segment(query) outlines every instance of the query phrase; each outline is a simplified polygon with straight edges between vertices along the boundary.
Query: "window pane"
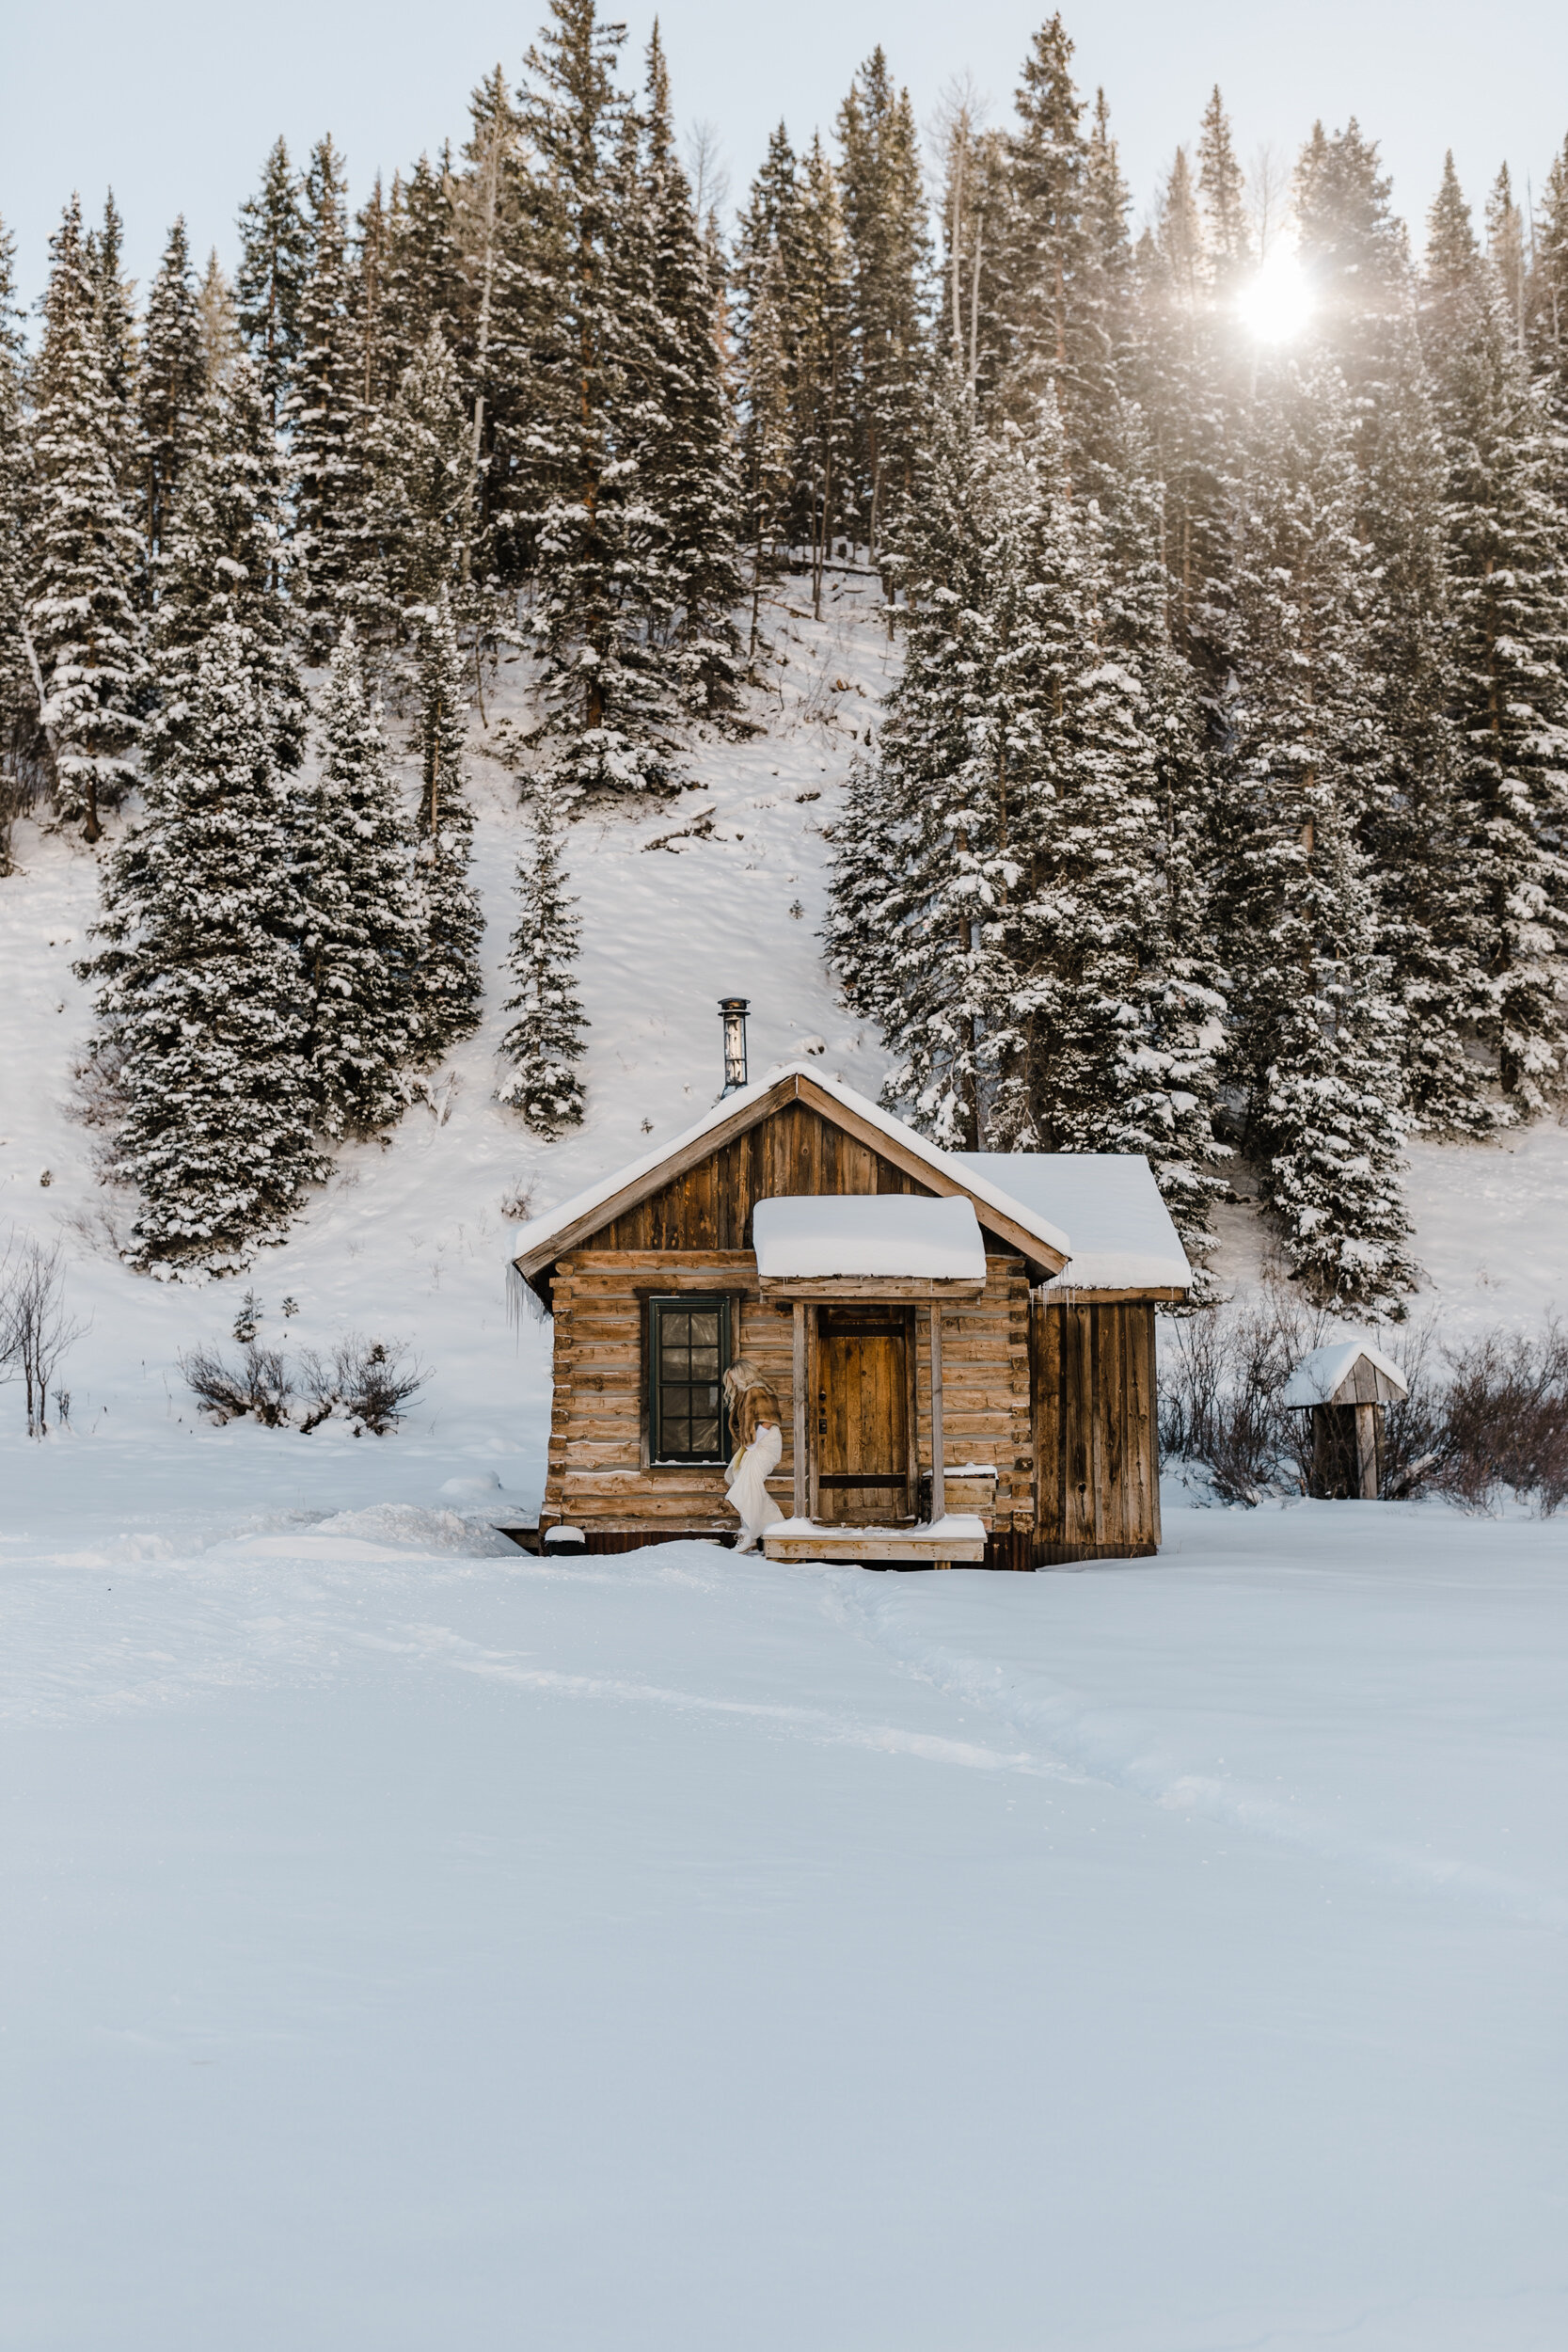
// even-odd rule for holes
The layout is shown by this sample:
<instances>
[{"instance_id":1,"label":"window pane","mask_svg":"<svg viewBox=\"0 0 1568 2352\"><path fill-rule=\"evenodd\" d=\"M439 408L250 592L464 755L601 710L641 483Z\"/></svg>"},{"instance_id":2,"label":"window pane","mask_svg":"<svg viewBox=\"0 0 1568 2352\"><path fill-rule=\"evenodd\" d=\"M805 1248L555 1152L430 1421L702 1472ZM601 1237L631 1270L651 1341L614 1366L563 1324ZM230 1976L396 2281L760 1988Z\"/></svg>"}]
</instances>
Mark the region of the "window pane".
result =
<instances>
[{"instance_id":1,"label":"window pane","mask_svg":"<svg viewBox=\"0 0 1568 2352\"><path fill-rule=\"evenodd\" d=\"M693 1312L685 1318L689 1327L690 1343L694 1346L716 1349L719 1342L719 1318L716 1312Z\"/></svg>"},{"instance_id":2,"label":"window pane","mask_svg":"<svg viewBox=\"0 0 1568 2352\"><path fill-rule=\"evenodd\" d=\"M719 1422L715 1419L710 1421L701 1421L690 1423L691 1436L687 1450L694 1453L717 1454L719 1448Z\"/></svg>"},{"instance_id":3,"label":"window pane","mask_svg":"<svg viewBox=\"0 0 1568 2352\"><path fill-rule=\"evenodd\" d=\"M715 1348L695 1349L690 1350L689 1375L693 1381L716 1381L719 1375L719 1351Z\"/></svg>"}]
</instances>

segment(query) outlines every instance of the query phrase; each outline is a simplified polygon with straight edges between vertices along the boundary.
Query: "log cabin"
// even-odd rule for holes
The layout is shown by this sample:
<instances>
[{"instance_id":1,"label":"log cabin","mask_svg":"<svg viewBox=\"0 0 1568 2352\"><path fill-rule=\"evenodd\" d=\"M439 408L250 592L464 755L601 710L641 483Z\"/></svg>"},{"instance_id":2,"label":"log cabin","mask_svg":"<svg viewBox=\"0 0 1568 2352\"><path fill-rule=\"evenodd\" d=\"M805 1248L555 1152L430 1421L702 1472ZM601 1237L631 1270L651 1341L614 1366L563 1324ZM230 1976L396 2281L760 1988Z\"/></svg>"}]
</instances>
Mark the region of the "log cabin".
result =
<instances>
[{"instance_id":1,"label":"log cabin","mask_svg":"<svg viewBox=\"0 0 1568 2352\"><path fill-rule=\"evenodd\" d=\"M687 1133L522 1228L512 1276L553 1320L553 1406L540 1537L564 1536L604 1553L681 1536L714 1539L736 1533L723 1479L731 1446L721 1380L741 1355L756 1363L782 1401L784 1454L769 1489L786 1516L765 1537L768 1557L1033 1568L1075 1561L1153 1555L1160 1542L1155 1386L1155 1308L1185 1297L1192 1274L1146 1160L1136 1156L949 1152L804 1060L733 1089Z\"/></svg>"}]
</instances>

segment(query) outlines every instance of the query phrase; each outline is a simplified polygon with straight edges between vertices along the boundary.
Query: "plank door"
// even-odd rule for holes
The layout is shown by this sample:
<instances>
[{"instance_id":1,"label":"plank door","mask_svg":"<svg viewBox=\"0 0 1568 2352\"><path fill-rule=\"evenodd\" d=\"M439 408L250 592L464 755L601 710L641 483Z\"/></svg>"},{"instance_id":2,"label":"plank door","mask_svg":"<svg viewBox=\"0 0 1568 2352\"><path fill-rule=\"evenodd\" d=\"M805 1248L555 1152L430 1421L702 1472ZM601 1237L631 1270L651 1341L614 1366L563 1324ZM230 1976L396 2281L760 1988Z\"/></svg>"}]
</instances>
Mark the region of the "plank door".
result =
<instances>
[{"instance_id":1,"label":"plank door","mask_svg":"<svg viewBox=\"0 0 1568 2352\"><path fill-rule=\"evenodd\" d=\"M915 1488L911 1452L911 1388L913 1361L911 1322L907 1308L847 1307L819 1309L816 1355L817 1393L818 1517L821 1523L836 1525L900 1524L915 1517Z\"/></svg>"}]
</instances>

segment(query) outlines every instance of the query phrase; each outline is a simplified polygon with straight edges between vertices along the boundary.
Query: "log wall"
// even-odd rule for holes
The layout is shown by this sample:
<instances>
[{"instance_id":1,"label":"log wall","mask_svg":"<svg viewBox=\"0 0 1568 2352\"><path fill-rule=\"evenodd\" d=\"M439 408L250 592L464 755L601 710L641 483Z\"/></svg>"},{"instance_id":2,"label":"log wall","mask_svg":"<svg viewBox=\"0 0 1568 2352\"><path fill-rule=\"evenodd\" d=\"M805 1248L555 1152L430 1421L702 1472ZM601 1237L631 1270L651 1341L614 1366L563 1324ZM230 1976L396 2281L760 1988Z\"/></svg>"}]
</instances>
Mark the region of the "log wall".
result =
<instances>
[{"instance_id":1,"label":"log wall","mask_svg":"<svg viewBox=\"0 0 1568 2352\"><path fill-rule=\"evenodd\" d=\"M695 1534L731 1533L736 1525L718 1466L656 1465L650 1460L645 1373L645 1299L685 1289L727 1295L732 1302L732 1348L755 1361L781 1399L784 1454L768 1488L786 1515L793 1507L792 1311L760 1299L752 1252L738 1249L594 1248L570 1252L559 1262L555 1279L554 1384L546 1486L541 1525L565 1521L592 1534L670 1527ZM971 1460L995 1464L998 1473L992 1528L998 1534L1032 1526L1034 1465L1030 1440L1028 1289L1022 1261L1007 1255L987 1256L987 1289L979 1299L943 1309L944 1454L954 1466ZM930 1470L928 1325L923 1311L916 1316L919 1445L922 1470Z\"/></svg>"},{"instance_id":2,"label":"log wall","mask_svg":"<svg viewBox=\"0 0 1568 2352\"><path fill-rule=\"evenodd\" d=\"M1070 1304L1036 1298L1031 1308L1030 1348L1035 1421L1036 1565L1043 1565L1084 1559L1147 1556L1157 1551L1160 1540L1154 1305L1148 1301Z\"/></svg>"}]
</instances>

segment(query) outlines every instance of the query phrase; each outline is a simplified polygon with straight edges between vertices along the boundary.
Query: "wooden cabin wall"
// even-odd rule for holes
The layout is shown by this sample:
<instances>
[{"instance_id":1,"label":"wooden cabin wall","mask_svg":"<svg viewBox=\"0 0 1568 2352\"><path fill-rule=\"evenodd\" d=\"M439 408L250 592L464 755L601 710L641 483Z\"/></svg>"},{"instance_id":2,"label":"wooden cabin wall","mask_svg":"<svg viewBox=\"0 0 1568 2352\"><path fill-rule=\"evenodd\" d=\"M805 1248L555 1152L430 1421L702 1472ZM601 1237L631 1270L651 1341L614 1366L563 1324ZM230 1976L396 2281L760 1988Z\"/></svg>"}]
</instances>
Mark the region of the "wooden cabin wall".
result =
<instances>
[{"instance_id":1,"label":"wooden cabin wall","mask_svg":"<svg viewBox=\"0 0 1568 2352\"><path fill-rule=\"evenodd\" d=\"M942 1309L943 1454L948 1470L970 1460L995 1465L998 1472L992 1532L1032 1527L1035 1516L1035 1472L1031 1437L1029 1366L1029 1290L1026 1270L1021 1257L987 1253L987 1287L979 1300L951 1304ZM928 1318L923 1310L917 1315L916 1393L921 1467L928 1472L931 1462Z\"/></svg>"},{"instance_id":2,"label":"wooden cabin wall","mask_svg":"<svg viewBox=\"0 0 1568 2352\"><path fill-rule=\"evenodd\" d=\"M786 1515L792 1509L794 1464L792 1312L760 1297L752 1252L690 1248L616 1250L594 1248L564 1256L556 1274L553 1405L543 1524L564 1521L592 1534L666 1526L695 1534L733 1533L736 1525L718 1467L653 1465L648 1461L643 1320L645 1296L686 1289L721 1293L732 1298L734 1349L754 1360L779 1396L784 1453L768 1488ZM1013 1255L987 1258L987 1289L980 1299L943 1310L944 1455L951 1465L974 1459L993 1464L998 1472L993 1527L998 1534L1032 1527L1034 1466L1030 1439L1028 1289L1022 1262ZM916 1316L919 1446L922 1470L930 1470L928 1327L923 1311Z\"/></svg>"},{"instance_id":3,"label":"wooden cabin wall","mask_svg":"<svg viewBox=\"0 0 1568 2352\"><path fill-rule=\"evenodd\" d=\"M752 1245L752 1214L758 1200L806 1195L927 1193L891 1162L801 1103L792 1102L732 1140L594 1235L595 1248L622 1250L749 1250Z\"/></svg>"},{"instance_id":4,"label":"wooden cabin wall","mask_svg":"<svg viewBox=\"0 0 1568 2352\"><path fill-rule=\"evenodd\" d=\"M1101 1304L1045 1301L1033 1301L1029 1330L1035 1422L1036 1562L1043 1565L1081 1559L1148 1556L1157 1551L1160 1540L1154 1304L1140 1300Z\"/></svg>"}]
</instances>

